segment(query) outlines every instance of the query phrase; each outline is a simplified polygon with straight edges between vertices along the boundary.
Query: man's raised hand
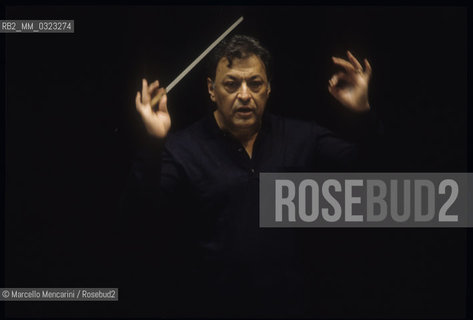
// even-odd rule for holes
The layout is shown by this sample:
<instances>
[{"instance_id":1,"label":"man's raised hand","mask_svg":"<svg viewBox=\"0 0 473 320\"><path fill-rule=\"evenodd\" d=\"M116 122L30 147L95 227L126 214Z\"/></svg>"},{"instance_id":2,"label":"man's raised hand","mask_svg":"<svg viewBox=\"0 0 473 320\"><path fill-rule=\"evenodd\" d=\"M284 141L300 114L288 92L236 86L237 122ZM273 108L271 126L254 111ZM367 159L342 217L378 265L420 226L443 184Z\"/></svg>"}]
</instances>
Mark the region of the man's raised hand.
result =
<instances>
[{"instance_id":1,"label":"man's raised hand","mask_svg":"<svg viewBox=\"0 0 473 320\"><path fill-rule=\"evenodd\" d=\"M364 58L365 70L355 57L351 53L349 50L347 54L349 61L336 57L332 57L333 62L337 65L343 68L345 72L340 72L332 76L329 82L328 90L342 105L356 112L364 112L370 110L370 107L368 99L368 85L371 77L372 71L371 67L367 59ZM344 81L343 85L340 85L340 81Z\"/></svg>"},{"instance_id":2,"label":"man's raised hand","mask_svg":"<svg viewBox=\"0 0 473 320\"><path fill-rule=\"evenodd\" d=\"M159 139L165 138L171 126L171 121L167 106L167 97L164 88L159 88L159 81L155 81L148 86L147 79L142 79L142 92L137 92L135 101L137 110L141 116L147 132L152 136ZM155 108L156 103L158 103L158 109Z\"/></svg>"}]
</instances>

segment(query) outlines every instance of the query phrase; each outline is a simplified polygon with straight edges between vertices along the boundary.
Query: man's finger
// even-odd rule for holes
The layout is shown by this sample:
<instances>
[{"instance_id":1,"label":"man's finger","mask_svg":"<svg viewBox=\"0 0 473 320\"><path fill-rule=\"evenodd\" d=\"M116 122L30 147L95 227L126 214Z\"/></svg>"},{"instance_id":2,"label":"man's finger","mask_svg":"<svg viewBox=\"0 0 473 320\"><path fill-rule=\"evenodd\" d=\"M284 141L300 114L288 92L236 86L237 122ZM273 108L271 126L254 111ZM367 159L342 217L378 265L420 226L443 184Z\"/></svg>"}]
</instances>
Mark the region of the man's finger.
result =
<instances>
[{"instance_id":1,"label":"man's finger","mask_svg":"<svg viewBox=\"0 0 473 320\"><path fill-rule=\"evenodd\" d=\"M334 87L337 85L338 81L338 77L335 75L333 75L329 81L329 86Z\"/></svg>"},{"instance_id":2,"label":"man's finger","mask_svg":"<svg viewBox=\"0 0 473 320\"><path fill-rule=\"evenodd\" d=\"M329 81L329 85L333 87L336 87L338 83L339 79L339 76L337 75L333 75L331 79Z\"/></svg>"},{"instance_id":3,"label":"man's finger","mask_svg":"<svg viewBox=\"0 0 473 320\"><path fill-rule=\"evenodd\" d=\"M136 96L135 99L135 103L137 111L141 111L143 108L143 106L141 102L141 96L139 91L138 91Z\"/></svg>"},{"instance_id":4,"label":"man's finger","mask_svg":"<svg viewBox=\"0 0 473 320\"><path fill-rule=\"evenodd\" d=\"M372 73L372 68L370 64L367 59L364 59L365 69L366 69L366 73L368 76L368 78L370 78Z\"/></svg>"},{"instance_id":5,"label":"man's finger","mask_svg":"<svg viewBox=\"0 0 473 320\"><path fill-rule=\"evenodd\" d=\"M363 67L362 66L359 62L353 55L350 51L347 51L347 55L350 61L355 68L357 70L359 70L363 71Z\"/></svg>"},{"instance_id":6,"label":"man's finger","mask_svg":"<svg viewBox=\"0 0 473 320\"><path fill-rule=\"evenodd\" d=\"M168 113L167 104L167 96L164 91L164 94L159 102L159 111L161 111L167 113Z\"/></svg>"},{"instance_id":7,"label":"man's finger","mask_svg":"<svg viewBox=\"0 0 473 320\"><path fill-rule=\"evenodd\" d=\"M337 65L342 67L348 72L353 72L355 71L355 67L349 62L343 59L335 57L332 57L333 62Z\"/></svg>"},{"instance_id":8,"label":"man's finger","mask_svg":"<svg viewBox=\"0 0 473 320\"><path fill-rule=\"evenodd\" d=\"M155 81L149 85L148 91L149 89L149 94L152 95L152 94L159 86L159 81L157 80Z\"/></svg>"},{"instance_id":9,"label":"man's finger","mask_svg":"<svg viewBox=\"0 0 473 320\"><path fill-rule=\"evenodd\" d=\"M328 91L335 97L337 98L338 94L340 90L340 88L338 87L329 85L328 87Z\"/></svg>"},{"instance_id":10,"label":"man's finger","mask_svg":"<svg viewBox=\"0 0 473 320\"><path fill-rule=\"evenodd\" d=\"M150 100L150 98L148 84L147 80L143 78L142 83L142 103L144 104L148 104Z\"/></svg>"},{"instance_id":11,"label":"man's finger","mask_svg":"<svg viewBox=\"0 0 473 320\"><path fill-rule=\"evenodd\" d=\"M162 97L166 92L164 88L160 88L158 91L158 93L152 98L151 103L151 107L153 107L157 105Z\"/></svg>"},{"instance_id":12,"label":"man's finger","mask_svg":"<svg viewBox=\"0 0 473 320\"><path fill-rule=\"evenodd\" d=\"M332 77L329 81L329 85L335 87L336 87L340 80L350 81L349 80L350 77L347 74L343 72L340 72L336 74L332 76Z\"/></svg>"}]
</instances>

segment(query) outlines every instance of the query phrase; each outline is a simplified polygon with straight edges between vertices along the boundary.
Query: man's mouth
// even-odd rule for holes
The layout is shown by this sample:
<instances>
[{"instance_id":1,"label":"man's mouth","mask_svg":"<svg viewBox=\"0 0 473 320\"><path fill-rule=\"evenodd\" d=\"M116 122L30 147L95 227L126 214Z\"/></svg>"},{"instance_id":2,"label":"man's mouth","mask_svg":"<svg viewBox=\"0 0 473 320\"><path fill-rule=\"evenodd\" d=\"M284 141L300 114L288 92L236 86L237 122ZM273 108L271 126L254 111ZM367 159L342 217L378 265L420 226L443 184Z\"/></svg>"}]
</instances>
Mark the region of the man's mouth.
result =
<instances>
[{"instance_id":1,"label":"man's mouth","mask_svg":"<svg viewBox=\"0 0 473 320\"><path fill-rule=\"evenodd\" d=\"M239 107L238 109L237 107L236 113L242 116L249 116L253 114L255 110L253 109L255 108L247 107Z\"/></svg>"}]
</instances>

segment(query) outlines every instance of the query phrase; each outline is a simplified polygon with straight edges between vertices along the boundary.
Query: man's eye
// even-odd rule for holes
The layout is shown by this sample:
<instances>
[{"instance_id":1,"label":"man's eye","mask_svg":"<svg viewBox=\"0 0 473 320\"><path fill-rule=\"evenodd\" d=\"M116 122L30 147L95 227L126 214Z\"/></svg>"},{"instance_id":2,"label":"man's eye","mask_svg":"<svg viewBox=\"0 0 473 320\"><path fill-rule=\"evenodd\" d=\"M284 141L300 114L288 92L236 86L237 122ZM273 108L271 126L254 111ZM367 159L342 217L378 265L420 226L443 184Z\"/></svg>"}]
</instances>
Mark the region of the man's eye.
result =
<instances>
[{"instance_id":1,"label":"man's eye","mask_svg":"<svg viewBox=\"0 0 473 320\"><path fill-rule=\"evenodd\" d=\"M249 88L253 91L257 91L262 87L263 83L262 81L250 81L248 84Z\"/></svg>"},{"instance_id":2,"label":"man's eye","mask_svg":"<svg viewBox=\"0 0 473 320\"><path fill-rule=\"evenodd\" d=\"M235 81L226 81L228 82L224 82L224 85L228 90L232 91L236 91L239 87L239 83Z\"/></svg>"}]
</instances>

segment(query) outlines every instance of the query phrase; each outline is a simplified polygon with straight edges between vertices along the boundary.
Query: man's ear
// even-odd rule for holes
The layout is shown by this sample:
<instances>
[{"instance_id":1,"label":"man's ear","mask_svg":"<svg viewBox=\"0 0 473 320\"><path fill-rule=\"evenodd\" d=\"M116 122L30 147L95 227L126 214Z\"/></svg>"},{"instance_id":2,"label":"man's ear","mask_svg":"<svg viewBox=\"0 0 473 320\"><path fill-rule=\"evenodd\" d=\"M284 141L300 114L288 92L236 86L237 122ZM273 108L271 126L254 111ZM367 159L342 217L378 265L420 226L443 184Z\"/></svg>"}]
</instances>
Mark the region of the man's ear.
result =
<instances>
[{"instance_id":1,"label":"man's ear","mask_svg":"<svg viewBox=\"0 0 473 320\"><path fill-rule=\"evenodd\" d=\"M207 81L208 92L210 96L210 98L214 103L216 100L215 98L214 83L211 78L210 79L208 76Z\"/></svg>"},{"instance_id":2,"label":"man's ear","mask_svg":"<svg viewBox=\"0 0 473 320\"><path fill-rule=\"evenodd\" d=\"M268 82L267 91L266 89L267 93L267 96L268 98L271 91L271 87L270 82Z\"/></svg>"}]
</instances>

